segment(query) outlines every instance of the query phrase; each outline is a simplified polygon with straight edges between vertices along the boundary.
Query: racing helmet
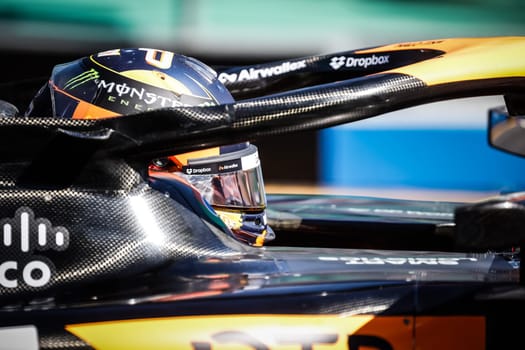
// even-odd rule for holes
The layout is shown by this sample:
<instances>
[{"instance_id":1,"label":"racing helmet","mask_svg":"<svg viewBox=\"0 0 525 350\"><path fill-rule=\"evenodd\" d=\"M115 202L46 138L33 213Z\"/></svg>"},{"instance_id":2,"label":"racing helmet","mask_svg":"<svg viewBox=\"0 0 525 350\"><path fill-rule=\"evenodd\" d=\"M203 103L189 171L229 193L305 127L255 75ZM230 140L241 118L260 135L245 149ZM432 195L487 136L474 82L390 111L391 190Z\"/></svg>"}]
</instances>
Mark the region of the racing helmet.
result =
<instances>
[{"instance_id":1,"label":"racing helmet","mask_svg":"<svg viewBox=\"0 0 525 350\"><path fill-rule=\"evenodd\" d=\"M161 108L191 106L208 106L233 103L233 97L224 85L220 83L214 70L196 59L168 51L146 48L129 48L104 51L66 63L55 66L47 83L40 89L27 108L24 116L45 117L49 116L77 119L92 119L114 117L138 113ZM151 176L167 173L182 177L202 195L231 230L236 239L258 247L275 236L267 224L265 211L266 201L261 168L256 146L246 142L237 144L213 148L154 160L148 169Z\"/></svg>"},{"instance_id":2,"label":"racing helmet","mask_svg":"<svg viewBox=\"0 0 525 350\"><path fill-rule=\"evenodd\" d=\"M51 116L78 119L93 119L132 114L167 107L198 106L206 106L233 102L233 98L225 86L218 81L214 70L195 59L167 51L144 48L137 49L118 49L101 52L67 63L55 66L48 82L40 90L32 100L25 114L27 116Z\"/></svg>"},{"instance_id":3,"label":"racing helmet","mask_svg":"<svg viewBox=\"0 0 525 350\"><path fill-rule=\"evenodd\" d=\"M180 176L197 188L202 196L214 209L217 214L230 229L238 240L253 246L261 246L266 242L273 240L276 235L267 223L266 210L266 198L261 167L257 147L249 142L245 142L175 155L164 158L153 160L149 174L156 178L158 173L166 172Z\"/></svg>"}]
</instances>

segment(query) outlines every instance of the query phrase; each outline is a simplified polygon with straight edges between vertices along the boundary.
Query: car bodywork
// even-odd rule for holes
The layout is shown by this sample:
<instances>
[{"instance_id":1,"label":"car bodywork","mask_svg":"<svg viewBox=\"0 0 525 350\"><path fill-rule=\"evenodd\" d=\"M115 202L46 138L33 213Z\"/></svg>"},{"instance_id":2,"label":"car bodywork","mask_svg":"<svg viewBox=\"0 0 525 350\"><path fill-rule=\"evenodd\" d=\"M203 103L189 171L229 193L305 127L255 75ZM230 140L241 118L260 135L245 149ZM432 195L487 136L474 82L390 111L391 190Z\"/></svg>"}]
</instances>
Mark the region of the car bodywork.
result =
<instances>
[{"instance_id":1,"label":"car bodywork","mask_svg":"<svg viewBox=\"0 0 525 350\"><path fill-rule=\"evenodd\" d=\"M522 195L507 194L475 203L440 202L340 196L269 195L268 199L269 221L277 236L276 242L261 248L249 247L234 240L202 199L189 188L173 187L148 179L146 164L155 157L264 136L325 128L424 103L454 98L500 94L505 97L507 114L516 117L522 116L525 87L525 38L517 37L447 39L395 44L327 55L298 58L252 66L218 68L219 77L237 99L236 103L212 107L169 108L111 119L79 120L48 118L0 118L0 225L2 229L0 275L0 348L49 349L354 349L491 349L514 346L521 327L508 316L524 307L519 250L524 235Z\"/></svg>"}]
</instances>

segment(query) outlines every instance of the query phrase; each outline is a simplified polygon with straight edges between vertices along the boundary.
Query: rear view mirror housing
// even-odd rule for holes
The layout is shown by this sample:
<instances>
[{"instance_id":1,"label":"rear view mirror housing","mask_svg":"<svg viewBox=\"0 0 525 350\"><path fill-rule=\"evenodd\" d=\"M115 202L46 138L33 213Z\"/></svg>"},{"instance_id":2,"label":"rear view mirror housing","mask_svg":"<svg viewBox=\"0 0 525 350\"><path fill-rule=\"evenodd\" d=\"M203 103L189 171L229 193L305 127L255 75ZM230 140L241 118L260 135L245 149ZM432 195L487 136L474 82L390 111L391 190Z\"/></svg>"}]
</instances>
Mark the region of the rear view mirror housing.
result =
<instances>
[{"instance_id":1,"label":"rear view mirror housing","mask_svg":"<svg viewBox=\"0 0 525 350\"><path fill-rule=\"evenodd\" d=\"M503 107L494 108L489 110L488 119L488 140L490 145L495 148L518 156L525 157L525 115L510 115L508 112L506 107L502 106Z\"/></svg>"}]
</instances>

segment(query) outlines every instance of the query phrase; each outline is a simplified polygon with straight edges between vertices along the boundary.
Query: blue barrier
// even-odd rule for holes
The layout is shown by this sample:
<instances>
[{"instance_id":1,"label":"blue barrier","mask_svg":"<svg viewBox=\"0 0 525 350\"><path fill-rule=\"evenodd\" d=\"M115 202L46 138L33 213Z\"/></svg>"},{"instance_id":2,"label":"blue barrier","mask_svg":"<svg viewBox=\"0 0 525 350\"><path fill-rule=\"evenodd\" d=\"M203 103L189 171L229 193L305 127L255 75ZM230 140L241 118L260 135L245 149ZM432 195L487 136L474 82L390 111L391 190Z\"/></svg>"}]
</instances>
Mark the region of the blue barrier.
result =
<instances>
[{"instance_id":1,"label":"blue barrier","mask_svg":"<svg viewBox=\"0 0 525 350\"><path fill-rule=\"evenodd\" d=\"M525 190L525 158L505 153L490 147L485 124L486 114L485 109L478 119L470 118L463 127L427 124L413 125L408 124L389 127L386 120L376 122L373 126L363 127L358 123L323 130L320 135L319 178L323 185L354 187L372 187L376 188L407 187L454 190L491 191L503 192Z\"/></svg>"}]
</instances>

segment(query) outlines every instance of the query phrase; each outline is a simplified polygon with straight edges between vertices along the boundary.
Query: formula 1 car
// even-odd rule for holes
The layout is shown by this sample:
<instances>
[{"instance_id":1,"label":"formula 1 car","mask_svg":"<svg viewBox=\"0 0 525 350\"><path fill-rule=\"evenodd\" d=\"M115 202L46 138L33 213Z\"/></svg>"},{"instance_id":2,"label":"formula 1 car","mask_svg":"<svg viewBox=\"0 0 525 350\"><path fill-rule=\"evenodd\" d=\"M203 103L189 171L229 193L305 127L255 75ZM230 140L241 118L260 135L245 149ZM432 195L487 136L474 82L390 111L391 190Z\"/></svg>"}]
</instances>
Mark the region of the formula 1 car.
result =
<instances>
[{"instance_id":1,"label":"formula 1 car","mask_svg":"<svg viewBox=\"0 0 525 350\"><path fill-rule=\"evenodd\" d=\"M490 38L459 38L402 43L240 67L215 67L219 78L237 100L233 103L214 106L172 107L111 118L84 120L49 117L0 117L0 349L353 349L494 349L519 346L520 312L525 306L520 265L521 245L525 238L525 193L506 193L476 202L445 202L345 196L268 194L268 221L276 238L262 247L248 245L233 239L202 197L194 191L171 197L151 186L144 169L153 158L272 135L322 129L417 105L463 97L504 95L506 106L491 111L488 131L490 143L503 151L524 156L525 74L525 37L494 37ZM26 82L9 84L0 89L0 97L9 103L4 111L24 108L35 92Z\"/></svg>"}]
</instances>

